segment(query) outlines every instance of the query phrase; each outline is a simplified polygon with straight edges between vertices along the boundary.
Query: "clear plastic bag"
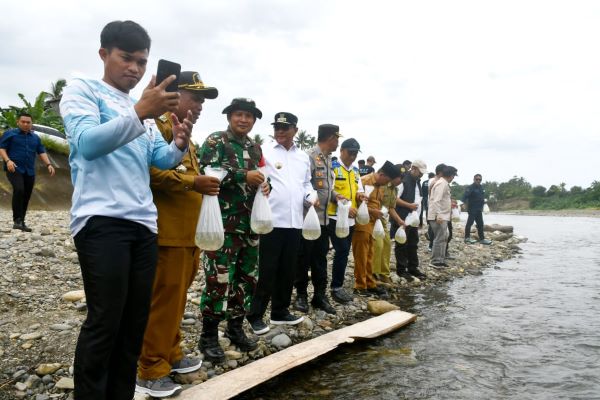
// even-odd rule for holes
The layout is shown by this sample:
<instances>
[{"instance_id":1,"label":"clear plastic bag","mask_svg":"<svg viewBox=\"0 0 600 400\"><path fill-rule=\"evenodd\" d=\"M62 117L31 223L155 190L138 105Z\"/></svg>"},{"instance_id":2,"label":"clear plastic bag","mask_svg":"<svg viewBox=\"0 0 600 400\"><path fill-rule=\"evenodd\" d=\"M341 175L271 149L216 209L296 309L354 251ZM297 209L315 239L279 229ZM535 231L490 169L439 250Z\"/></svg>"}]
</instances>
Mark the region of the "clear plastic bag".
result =
<instances>
[{"instance_id":1,"label":"clear plastic bag","mask_svg":"<svg viewBox=\"0 0 600 400\"><path fill-rule=\"evenodd\" d=\"M345 200L337 202L337 217L336 224L335 233L338 238L344 238L348 236L350 232L349 221L349 211L351 203Z\"/></svg>"},{"instance_id":2,"label":"clear plastic bag","mask_svg":"<svg viewBox=\"0 0 600 400\"><path fill-rule=\"evenodd\" d=\"M414 227L418 227L420 222L419 217L419 213L418 215L417 211L413 211L408 214L408 215L405 220L405 224L408 226Z\"/></svg>"},{"instance_id":3,"label":"clear plastic bag","mask_svg":"<svg viewBox=\"0 0 600 400\"><path fill-rule=\"evenodd\" d=\"M321 229L319 219L314 206L311 206L308 211L306 215L303 223L302 232L302 236L307 240L315 240L319 238L321 234Z\"/></svg>"},{"instance_id":4,"label":"clear plastic bag","mask_svg":"<svg viewBox=\"0 0 600 400\"><path fill-rule=\"evenodd\" d=\"M407 239L406 233L403 226L399 226L395 234L394 238L397 243L402 244L406 243Z\"/></svg>"},{"instance_id":5,"label":"clear plastic bag","mask_svg":"<svg viewBox=\"0 0 600 400\"><path fill-rule=\"evenodd\" d=\"M372 235L375 240L384 238L385 234L385 231L381 220L377 219L375 223Z\"/></svg>"},{"instance_id":6,"label":"clear plastic bag","mask_svg":"<svg viewBox=\"0 0 600 400\"><path fill-rule=\"evenodd\" d=\"M273 230L273 224L271 208L267 198L259 187L256 192L252 208L250 223L252 231L258 234L267 234ZM261 171L265 177L266 181L267 176L265 171L261 167Z\"/></svg>"},{"instance_id":7,"label":"clear plastic bag","mask_svg":"<svg viewBox=\"0 0 600 400\"><path fill-rule=\"evenodd\" d=\"M490 209L487 203L485 203L483 207L483 213L486 214L490 213Z\"/></svg>"},{"instance_id":8,"label":"clear plastic bag","mask_svg":"<svg viewBox=\"0 0 600 400\"><path fill-rule=\"evenodd\" d=\"M221 212L217 196L204 195L198 222L196 227L195 242L198 247L203 250L213 251L222 248L224 241L224 231ZM221 168L205 167L205 175L218 178L220 181L226 176L227 171Z\"/></svg>"},{"instance_id":9,"label":"clear plastic bag","mask_svg":"<svg viewBox=\"0 0 600 400\"><path fill-rule=\"evenodd\" d=\"M367 207L368 200L363 200L358 208L357 213L355 220L357 224L361 225L365 225L369 223L370 217L368 211L368 205ZM365 194L368 198L374 189L374 187L370 185L365 185Z\"/></svg>"},{"instance_id":10,"label":"clear plastic bag","mask_svg":"<svg viewBox=\"0 0 600 400\"><path fill-rule=\"evenodd\" d=\"M460 220L460 208L456 207L451 209L451 218L453 222L459 222Z\"/></svg>"}]
</instances>

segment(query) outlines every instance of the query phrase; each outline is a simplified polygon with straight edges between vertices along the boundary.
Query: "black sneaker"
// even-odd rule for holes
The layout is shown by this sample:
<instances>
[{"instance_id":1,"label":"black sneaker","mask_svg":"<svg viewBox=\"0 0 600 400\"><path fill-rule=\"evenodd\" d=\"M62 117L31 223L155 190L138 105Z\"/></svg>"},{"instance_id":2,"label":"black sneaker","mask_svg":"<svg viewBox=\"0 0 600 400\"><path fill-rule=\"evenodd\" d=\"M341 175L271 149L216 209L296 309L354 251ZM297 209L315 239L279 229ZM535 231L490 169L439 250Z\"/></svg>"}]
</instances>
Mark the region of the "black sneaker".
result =
<instances>
[{"instance_id":1,"label":"black sneaker","mask_svg":"<svg viewBox=\"0 0 600 400\"><path fill-rule=\"evenodd\" d=\"M136 382L135 391L139 393L147 394L153 397L159 398L168 397L173 395L181 391L182 387L174 382L169 376L165 376L154 380L144 380L137 377Z\"/></svg>"},{"instance_id":2,"label":"black sneaker","mask_svg":"<svg viewBox=\"0 0 600 400\"><path fill-rule=\"evenodd\" d=\"M415 269L408 272L409 274L420 279L426 279L427 276L421 271L417 269Z\"/></svg>"},{"instance_id":3,"label":"black sneaker","mask_svg":"<svg viewBox=\"0 0 600 400\"><path fill-rule=\"evenodd\" d=\"M296 316L288 312L288 313L284 315L279 317L275 317L271 316L271 318L270 323L276 325L296 325L300 323L304 320L304 316Z\"/></svg>"},{"instance_id":4,"label":"black sneaker","mask_svg":"<svg viewBox=\"0 0 600 400\"><path fill-rule=\"evenodd\" d=\"M329 314L336 314L336 310L329 302L327 298L323 296L324 297L313 297L312 301L311 302L312 306L318 309L320 309L324 311Z\"/></svg>"},{"instance_id":5,"label":"black sneaker","mask_svg":"<svg viewBox=\"0 0 600 400\"><path fill-rule=\"evenodd\" d=\"M353 293L361 297L373 297L373 294L366 289L363 289L355 288Z\"/></svg>"},{"instance_id":6,"label":"black sneaker","mask_svg":"<svg viewBox=\"0 0 600 400\"><path fill-rule=\"evenodd\" d=\"M353 301L353 297L349 294L342 288L331 289L331 297L337 302L343 304Z\"/></svg>"},{"instance_id":7,"label":"black sneaker","mask_svg":"<svg viewBox=\"0 0 600 400\"><path fill-rule=\"evenodd\" d=\"M261 319L256 319L258 320L249 321L251 327L255 335L261 335L266 333L270 331L270 329L268 325Z\"/></svg>"},{"instance_id":8,"label":"black sneaker","mask_svg":"<svg viewBox=\"0 0 600 400\"><path fill-rule=\"evenodd\" d=\"M302 295L298 295L293 305L294 309L303 313L308 313L309 309L307 298L307 296Z\"/></svg>"},{"instance_id":9,"label":"black sneaker","mask_svg":"<svg viewBox=\"0 0 600 400\"><path fill-rule=\"evenodd\" d=\"M367 291L368 292L380 298L384 298L384 299L389 297L387 292L384 288L379 286L376 286L372 288L368 288Z\"/></svg>"}]
</instances>

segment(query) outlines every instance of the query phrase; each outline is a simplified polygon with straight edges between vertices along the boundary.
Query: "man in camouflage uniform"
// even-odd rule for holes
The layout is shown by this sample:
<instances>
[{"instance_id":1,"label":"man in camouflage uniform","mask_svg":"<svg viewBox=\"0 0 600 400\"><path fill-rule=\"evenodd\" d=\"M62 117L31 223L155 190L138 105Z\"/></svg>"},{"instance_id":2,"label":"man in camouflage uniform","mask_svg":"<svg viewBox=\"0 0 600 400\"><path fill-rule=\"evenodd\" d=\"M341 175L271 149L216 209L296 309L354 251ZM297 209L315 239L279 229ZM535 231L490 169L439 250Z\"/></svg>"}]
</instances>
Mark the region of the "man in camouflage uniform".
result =
<instances>
[{"instance_id":1,"label":"man in camouflage uniform","mask_svg":"<svg viewBox=\"0 0 600 400\"><path fill-rule=\"evenodd\" d=\"M251 208L256 190L261 185L263 192L268 192L268 185L263 185L266 177L257 169L263 164L261 147L248 137L257 118L262 118L262 113L251 99L237 98L223 110L229 123L227 130L213 133L206 140L199 151L199 160L201 167L220 167L226 170L227 174L221 183L219 199L225 233L224 247L216 251L205 251L203 261L206 280L206 286L202 294L200 307L203 319L203 326L199 346L206 359L221 363L226 357L218 342L218 323L224 319L228 320L226 336L243 351L249 351L256 348L256 343L245 335L243 328L243 321L251 302L257 279L258 235L251 232L250 223Z\"/></svg>"}]
</instances>

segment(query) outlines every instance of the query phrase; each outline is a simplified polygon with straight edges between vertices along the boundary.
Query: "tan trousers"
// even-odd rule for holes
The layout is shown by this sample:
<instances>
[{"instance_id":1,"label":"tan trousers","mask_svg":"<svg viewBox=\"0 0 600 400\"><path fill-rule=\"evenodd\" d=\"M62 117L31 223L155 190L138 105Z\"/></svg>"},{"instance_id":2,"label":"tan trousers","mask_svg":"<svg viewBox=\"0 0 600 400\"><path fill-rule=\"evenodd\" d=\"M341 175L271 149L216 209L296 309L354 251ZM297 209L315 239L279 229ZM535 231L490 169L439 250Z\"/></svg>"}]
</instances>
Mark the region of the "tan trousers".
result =
<instances>
[{"instance_id":1,"label":"tan trousers","mask_svg":"<svg viewBox=\"0 0 600 400\"><path fill-rule=\"evenodd\" d=\"M149 317L145 333L141 355L138 364L138 374L141 379L152 380L169 375L171 371L171 365L183 358L183 354L180 347L181 338L180 325L185 309L187 298L187 290L191 285L198 270L200 250L196 247L170 247L160 246Z\"/></svg>"},{"instance_id":2,"label":"tan trousers","mask_svg":"<svg viewBox=\"0 0 600 400\"><path fill-rule=\"evenodd\" d=\"M384 238L374 240L373 274L383 275L389 277L390 273L391 242L388 222L382 220L385 233Z\"/></svg>"},{"instance_id":3,"label":"tan trousers","mask_svg":"<svg viewBox=\"0 0 600 400\"><path fill-rule=\"evenodd\" d=\"M352 239L352 247L354 259L354 267L355 283L354 287L357 289L364 289L376 287L376 283L373 277L372 267L374 251L374 241L370 232L360 231L354 231Z\"/></svg>"}]
</instances>

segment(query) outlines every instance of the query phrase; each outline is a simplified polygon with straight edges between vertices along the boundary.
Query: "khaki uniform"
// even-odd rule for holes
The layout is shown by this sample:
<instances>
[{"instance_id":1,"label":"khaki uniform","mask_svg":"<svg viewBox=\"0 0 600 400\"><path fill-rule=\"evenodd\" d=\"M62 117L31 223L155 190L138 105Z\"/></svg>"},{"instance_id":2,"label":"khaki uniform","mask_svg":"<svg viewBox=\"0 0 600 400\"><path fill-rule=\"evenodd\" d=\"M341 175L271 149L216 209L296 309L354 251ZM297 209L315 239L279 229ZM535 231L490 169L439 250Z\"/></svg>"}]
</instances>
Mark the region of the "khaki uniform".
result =
<instances>
[{"instance_id":1,"label":"khaki uniform","mask_svg":"<svg viewBox=\"0 0 600 400\"><path fill-rule=\"evenodd\" d=\"M376 288L376 283L373 277L374 241L372 234L376 220L371 216L369 223L364 225L355 225L352 241L352 246L355 268L354 272L355 276L355 283L354 288L359 289ZM375 186L375 174L373 173L361 177L363 187L369 185L375 187L368 200L367 207L380 210L382 206L382 202L384 195L384 186Z\"/></svg>"},{"instance_id":2,"label":"khaki uniform","mask_svg":"<svg viewBox=\"0 0 600 400\"><path fill-rule=\"evenodd\" d=\"M390 275L391 241L389 225L389 221L385 219L382 219L382 223L384 228L385 236L374 241L373 274L388 276ZM382 205L386 207L390 210L395 207L398 190L395 186L388 184L383 191Z\"/></svg>"},{"instance_id":3,"label":"khaki uniform","mask_svg":"<svg viewBox=\"0 0 600 400\"><path fill-rule=\"evenodd\" d=\"M141 379L153 380L170 374L171 365L183 358L180 346L181 339L180 324L185 308L188 290L198 270L200 251L194 243L195 232L203 195L193 191L194 177L200 174L195 146L190 142L188 152L183 158L179 166L170 170L160 170L153 167L150 171L151 185L154 201L158 211L158 235L159 253L148 322L145 333L141 355L138 364L138 373ZM171 116L167 113L155 120L167 143L173 140Z\"/></svg>"}]
</instances>

